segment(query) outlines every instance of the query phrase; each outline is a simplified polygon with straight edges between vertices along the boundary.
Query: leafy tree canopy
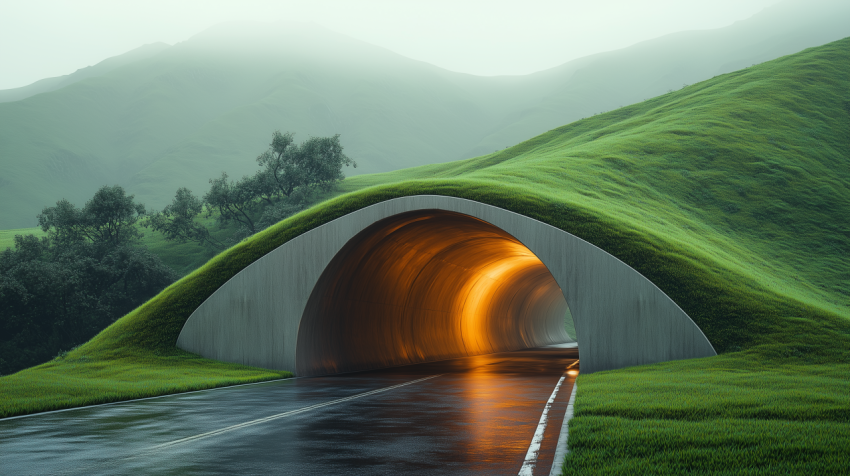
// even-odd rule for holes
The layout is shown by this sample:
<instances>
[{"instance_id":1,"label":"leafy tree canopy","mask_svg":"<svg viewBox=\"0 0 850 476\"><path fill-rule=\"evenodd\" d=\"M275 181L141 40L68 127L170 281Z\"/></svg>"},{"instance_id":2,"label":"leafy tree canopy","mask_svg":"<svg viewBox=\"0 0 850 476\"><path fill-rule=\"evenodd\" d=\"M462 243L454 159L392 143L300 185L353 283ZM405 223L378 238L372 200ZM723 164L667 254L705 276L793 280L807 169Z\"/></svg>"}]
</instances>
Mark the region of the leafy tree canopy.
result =
<instances>
[{"instance_id":1,"label":"leafy tree canopy","mask_svg":"<svg viewBox=\"0 0 850 476\"><path fill-rule=\"evenodd\" d=\"M341 169L345 166L356 167L356 163L344 154L338 135L327 137L312 137L300 144L294 144L293 134L275 131L268 149L257 157L257 162L261 168L252 176L246 176L237 181L230 180L226 172L217 178L210 179L210 188L200 201L186 188L178 189L172 204L145 220L144 225L162 233L167 239L180 242L191 241L223 248L225 244L212 238L210 233L197 218L205 209L207 218L214 216L222 227L235 222L239 228L233 239L249 236L303 209L310 200L315 190L328 190L345 177Z\"/></svg>"},{"instance_id":2,"label":"leafy tree canopy","mask_svg":"<svg viewBox=\"0 0 850 476\"><path fill-rule=\"evenodd\" d=\"M262 168L255 177L255 186L260 188L259 192L269 200L276 195L290 197L298 187L320 187L326 189L345 178L342 166L352 166L356 168L357 164L343 153L343 148L339 141L339 134L329 137L311 137L299 145L293 145L293 135L289 133L282 134L275 130L269 149L256 158Z\"/></svg>"},{"instance_id":3,"label":"leafy tree canopy","mask_svg":"<svg viewBox=\"0 0 850 476\"><path fill-rule=\"evenodd\" d=\"M197 216L204 210L204 203L188 189L184 187L177 191L171 204L165 207L161 212L150 215L141 224L161 233L169 240L182 243L192 241L202 244L207 244L220 248L224 246L212 237L208 229L196 220Z\"/></svg>"},{"instance_id":4,"label":"leafy tree canopy","mask_svg":"<svg viewBox=\"0 0 850 476\"><path fill-rule=\"evenodd\" d=\"M5 374L49 360L59 351L69 349L88 340L98 332L157 293L177 278L176 274L157 257L136 242L141 235L135 224L144 213L144 206L133 203L133 196L127 196L121 187L102 187L81 210L66 200L61 200L53 207L46 207L38 217L42 228L49 236L39 239L32 235L15 236L15 248L0 252L0 374Z\"/></svg>"},{"instance_id":5,"label":"leafy tree canopy","mask_svg":"<svg viewBox=\"0 0 850 476\"><path fill-rule=\"evenodd\" d=\"M133 195L127 196L123 188L116 186L104 186L97 191L92 199L88 201L81 210L66 200L61 200L53 207L45 207L38 217L39 226L49 234L50 238L60 244L68 244L85 241L101 245L117 246L131 243L142 237L135 224L145 213L145 205L133 203Z\"/></svg>"}]
</instances>

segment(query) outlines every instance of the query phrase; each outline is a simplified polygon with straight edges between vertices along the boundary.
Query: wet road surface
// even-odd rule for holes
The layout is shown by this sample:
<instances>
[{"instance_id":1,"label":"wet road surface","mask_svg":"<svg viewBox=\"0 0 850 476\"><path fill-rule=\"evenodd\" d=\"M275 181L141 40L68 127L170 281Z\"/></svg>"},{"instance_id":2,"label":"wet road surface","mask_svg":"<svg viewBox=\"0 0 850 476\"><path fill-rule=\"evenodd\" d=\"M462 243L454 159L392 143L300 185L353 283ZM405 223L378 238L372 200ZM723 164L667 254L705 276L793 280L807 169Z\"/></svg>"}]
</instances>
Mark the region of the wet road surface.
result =
<instances>
[{"instance_id":1,"label":"wet road surface","mask_svg":"<svg viewBox=\"0 0 850 476\"><path fill-rule=\"evenodd\" d=\"M561 376L566 377L550 408L534 475L548 475L575 376L565 369L579 357L576 348L548 347L336 376L282 380L10 419L0 420L0 475L55 474L178 474L182 475L251 474L498 474L515 475L520 471L545 406Z\"/></svg>"}]
</instances>

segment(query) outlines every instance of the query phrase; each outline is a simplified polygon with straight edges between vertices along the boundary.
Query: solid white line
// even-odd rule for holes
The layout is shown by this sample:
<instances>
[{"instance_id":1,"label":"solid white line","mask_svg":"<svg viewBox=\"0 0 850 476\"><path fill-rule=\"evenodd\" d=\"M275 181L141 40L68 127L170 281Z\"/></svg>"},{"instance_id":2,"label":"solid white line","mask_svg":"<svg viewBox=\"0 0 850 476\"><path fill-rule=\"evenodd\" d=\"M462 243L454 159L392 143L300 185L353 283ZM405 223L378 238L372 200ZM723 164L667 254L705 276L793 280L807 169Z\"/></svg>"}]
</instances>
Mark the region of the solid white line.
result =
<instances>
[{"instance_id":1,"label":"solid white line","mask_svg":"<svg viewBox=\"0 0 850 476\"><path fill-rule=\"evenodd\" d=\"M569 401L563 421L561 430L557 445L555 454L550 472L550 476L558 476L562 473L563 462L565 457L568 452L568 424L574 413L574 403L576 398L577 384L574 383Z\"/></svg>"},{"instance_id":2,"label":"solid white line","mask_svg":"<svg viewBox=\"0 0 850 476\"><path fill-rule=\"evenodd\" d=\"M198 440L222 434L228 432L278 419L314 410L320 408L345 402L385 392L409 385L421 382L441 376L442 374L427 377L396 385L358 394L351 396L294 410L238 424L212 431L180 439L154 446L141 451L144 453L155 451L189 442Z\"/></svg>"},{"instance_id":3,"label":"solid white line","mask_svg":"<svg viewBox=\"0 0 850 476\"><path fill-rule=\"evenodd\" d=\"M524 462L518 474L520 476L533 476L533 471L536 465L541 443L543 438L546 426L548 422L548 413L566 376L562 376L558 382L545 406L536 431L533 437Z\"/></svg>"}]
</instances>

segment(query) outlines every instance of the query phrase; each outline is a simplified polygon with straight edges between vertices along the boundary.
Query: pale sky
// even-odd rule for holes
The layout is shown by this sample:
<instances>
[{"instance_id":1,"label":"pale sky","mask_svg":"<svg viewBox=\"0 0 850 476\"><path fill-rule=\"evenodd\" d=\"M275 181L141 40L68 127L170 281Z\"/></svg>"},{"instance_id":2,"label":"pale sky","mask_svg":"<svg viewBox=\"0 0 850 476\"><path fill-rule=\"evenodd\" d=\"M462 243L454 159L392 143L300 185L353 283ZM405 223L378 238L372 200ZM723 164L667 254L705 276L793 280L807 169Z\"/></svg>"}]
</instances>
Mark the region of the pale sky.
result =
<instances>
[{"instance_id":1,"label":"pale sky","mask_svg":"<svg viewBox=\"0 0 850 476\"><path fill-rule=\"evenodd\" d=\"M751 16L780 0L521 0L415 0L304 0L300 1L236 0L0 0L0 89L20 87L44 78L66 74L151 42L178 43L215 24L231 20L281 21L288 20L312 22L410 57L455 71L481 75L524 74L546 69L589 54L627 47L638 42L678 31L720 28Z\"/></svg>"}]
</instances>

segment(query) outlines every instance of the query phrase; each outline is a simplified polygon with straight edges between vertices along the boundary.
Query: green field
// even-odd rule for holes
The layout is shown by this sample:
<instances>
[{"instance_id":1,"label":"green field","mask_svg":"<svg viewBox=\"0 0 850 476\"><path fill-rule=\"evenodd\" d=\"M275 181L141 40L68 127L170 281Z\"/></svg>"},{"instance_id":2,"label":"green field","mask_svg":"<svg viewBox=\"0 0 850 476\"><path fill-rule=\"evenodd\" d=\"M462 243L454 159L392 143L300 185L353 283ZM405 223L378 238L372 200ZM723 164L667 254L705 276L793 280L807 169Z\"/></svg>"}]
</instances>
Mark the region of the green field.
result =
<instances>
[{"instance_id":1,"label":"green field","mask_svg":"<svg viewBox=\"0 0 850 476\"><path fill-rule=\"evenodd\" d=\"M443 194L481 201L532 217L574 234L610 252L645 275L676 301L699 325L722 356L667 363L580 376L576 415L571 424L569 474L654 474L691 471L695 474L818 474L847 472L850 393L850 220L850 42L846 39L722 76L638 104L569 124L497 153L463 161L345 180L343 194L287 219L219 255L60 360L0 379L4 394L17 395L2 402L3 415L50 407L47 399L33 404L36 395L51 392L54 372L85 377L85 369L110 366L139 354L165 360L177 355L175 340L188 315L233 274L286 241L346 213L390 198L415 194ZM210 373L209 385L225 382L225 363ZM114 378L133 378L118 366ZM79 391L93 400L99 397L98 391ZM135 394L116 392L113 399L130 398ZM161 372L173 376L180 364Z\"/></svg>"}]
</instances>

